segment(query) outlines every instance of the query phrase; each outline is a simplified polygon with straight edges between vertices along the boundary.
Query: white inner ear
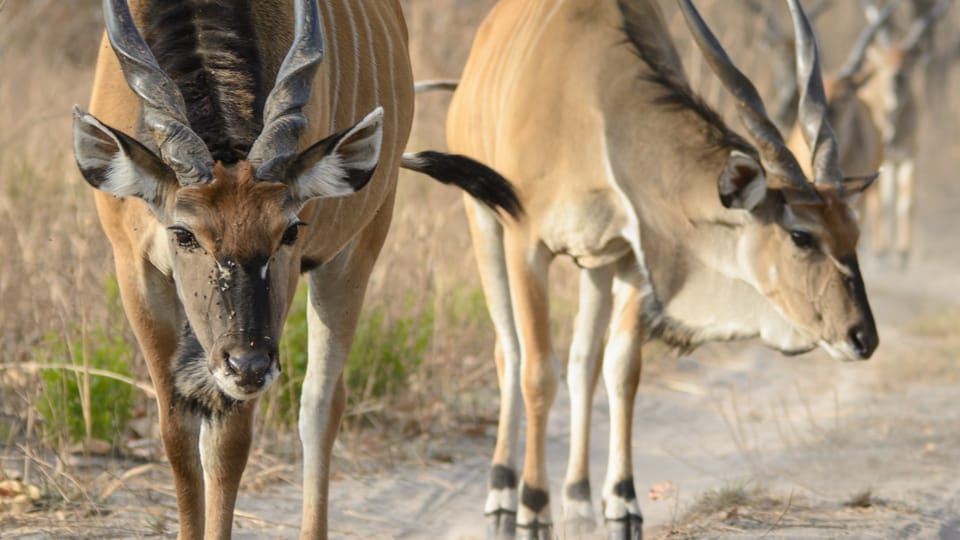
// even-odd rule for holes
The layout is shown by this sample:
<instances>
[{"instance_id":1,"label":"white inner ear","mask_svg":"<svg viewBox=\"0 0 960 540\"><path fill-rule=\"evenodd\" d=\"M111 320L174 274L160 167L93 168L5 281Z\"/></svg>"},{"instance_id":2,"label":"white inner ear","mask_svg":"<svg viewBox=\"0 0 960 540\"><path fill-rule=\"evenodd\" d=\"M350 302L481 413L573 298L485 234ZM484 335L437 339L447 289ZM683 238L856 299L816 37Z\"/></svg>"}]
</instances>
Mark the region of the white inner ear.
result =
<instances>
[{"instance_id":1,"label":"white inner ear","mask_svg":"<svg viewBox=\"0 0 960 540\"><path fill-rule=\"evenodd\" d=\"M147 175L136 163L120 149L112 158L108 167L105 182L99 186L101 190L118 197L140 197L148 201L155 200L157 193L157 186L155 182L146 182L141 180Z\"/></svg>"},{"instance_id":2,"label":"white inner ear","mask_svg":"<svg viewBox=\"0 0 960 540\"><path fill-rule=\"evenodd\" d=\"M379 160L382 146L384 109L378 107L349 130L329 153L306 168L296 182L297 190L295 195L304 200L319 197L325 198L345 196L357 191L348 181L348 171L353 170L369 171L375 168Z\"/></svg>"},{"instance_id":3,"label":"white inner ear","mask_svg":"<svg viewBox=\"0 0 960 540\"><path fill-rule=\"evenodd\" d=\"M376 167L380 157L382 143L384 108L377 107L347 133L336 147L334 153L341 157L343 166L349 169L370 170Z\"/></svg>"},{"instance_id":4,"label":"white inner ear","mask_svg":"<svg viewBox=\"0 0 960 540\"><path fill-rule=\"evenodd\" d=\"M298 188L294 194L298 198L305 200L311 198L320 197L324 198L344 196L354 192L352 187L346 180L346 172L339 155L331 153L318 160L304 170L294 184Z\"/></svg>"},{"instance_id":5,"label":"white inner ear","mask_svg":"<svg viewBox=\"0 0 960 540\"><path fill-rule=\"evenodd\" d=\"M755 208L764 198L766 191L766 183L765 174L762 168L755 159L744 153L737 150L732 150L730 156L731 164L735 167L741 164L744 166L753 168L757 170L757 174L741 191L741 198L743 201L743 207L748 210Z\"/></svg>"},{"instance_id":6,"label":"white inner ear","mask_svg":"<svg viewBox=\"0 0 960 540\"><path fill-rule=\"evenodd\" d=\"M94 135L88 131L81 136L99 138L104 137L110 140L115 150L110 157L106 169L106 177L97 189L118 197L141 197L148 201L154 200L158 193L158 185L154 182L144 181L148 174L124 151L123 146L109 128L95 117L87 113L83 113L79 120L100 134ZM106 154L99 155L86 155L87 159L100 161L105 158Z\"/></svg>"}]
</instances>

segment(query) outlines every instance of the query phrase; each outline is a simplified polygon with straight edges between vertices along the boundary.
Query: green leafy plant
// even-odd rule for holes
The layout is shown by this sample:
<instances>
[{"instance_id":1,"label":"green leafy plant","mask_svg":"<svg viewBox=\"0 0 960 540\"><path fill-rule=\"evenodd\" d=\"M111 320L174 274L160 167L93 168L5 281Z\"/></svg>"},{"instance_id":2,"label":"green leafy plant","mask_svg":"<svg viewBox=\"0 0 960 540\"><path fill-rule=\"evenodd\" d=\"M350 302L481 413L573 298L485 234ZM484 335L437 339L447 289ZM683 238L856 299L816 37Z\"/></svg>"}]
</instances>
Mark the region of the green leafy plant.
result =
<instances>
[{"instance_id":1,"label":"green leafy plant","mask_svg":"<svg viewBox=\"0 0 960 540\"><path fill-rule=\"evenodd\" d=\"M117 321L107 326L98 325L91 330L81 326L72 328L63 335L50 331L35 349L35 356L42 365L64 365L63 369L52 368L41 370L41 394L37 402L38 409L44 419L43 432L49 442L64 440L75 442L97 439L111 442L116 447L132 413L137 395L137 389L129 383L106 374L110 374L132 380L131 366L134 356L133 345L123 330L122 322ZM120 311L119 291L115 279L110 279L104 285L108 304Z\"/></svg>"},{"instance_id":2,"label":"green leafy plant","mask_svg":"<svg viewBox=\"0 0 960 540\"><path fill-rule=\"evenodd\" d=\"M371 399L395 395L410 374L420 366L433 334L434 319L432 308L418 314L412 313L412 303L409 298L404 315L392 318L386 315L382 308L374 307L361 316L352 349L344 371L344 378L347 389L348 406L354 406Z\"/></svg>"}]
</instances>

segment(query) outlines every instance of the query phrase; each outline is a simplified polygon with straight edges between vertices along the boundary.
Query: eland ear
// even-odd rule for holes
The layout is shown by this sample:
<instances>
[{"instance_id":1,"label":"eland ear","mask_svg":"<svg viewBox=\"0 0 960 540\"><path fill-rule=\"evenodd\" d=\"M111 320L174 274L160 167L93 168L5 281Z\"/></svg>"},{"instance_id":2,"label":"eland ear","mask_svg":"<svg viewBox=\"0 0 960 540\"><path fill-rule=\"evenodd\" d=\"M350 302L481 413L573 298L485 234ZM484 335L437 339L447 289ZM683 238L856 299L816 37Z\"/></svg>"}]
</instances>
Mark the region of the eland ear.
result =
<instances>
[{"instance_id":1,"label":"eland ear","mask_svg":"<svg viewBox=\"0 0 960 540\"><path fill-rule=\"evenodd\" d=\"M870 175L850 177L845 177L842 182L843 192L847 197L860 194L870 187L879 176L879 172Z\"/></svg>"},{"instance_id":2,"label":"eland ear","mask_svg":"<svg viewBox=\"0 0 960 540\"><path fill-rule=\"evenodd\" d=\"M767 187L766 175L760 163L754 158L742 152L735 150L730 153L718 181L720 200L726 208L747 210L751 211L761 203L766 195Z\"/></svg>"},{"instance_id":3,"label":"eland ear","mask_svg":"<svg viewBox=\"0 0 960 540\"><path fill-rule=\"evenodd\" d=\"M96 189L118 197L139 197L155 208L161 207L168 191L178 186L175 174L159 157L135 139L103 123L95 117L75 106L73 110L74 117L73 136L74 155L81 173L87 182Z\"/></svg>"},{"instance_id":4,"label":"eland ear","mask_svg":"<svg viewBox=\"0 0 960 540\"><path fill-rule=\"evenodd\" d=\"M379 107L350 129L330 136L304 151L296 158L291 168L292 177L290 187L294 198L304 201L314 198L337 197L352 194L364 187L372 177L379 162L382 144L384 109Z\"/></svg>"}]
</instances>

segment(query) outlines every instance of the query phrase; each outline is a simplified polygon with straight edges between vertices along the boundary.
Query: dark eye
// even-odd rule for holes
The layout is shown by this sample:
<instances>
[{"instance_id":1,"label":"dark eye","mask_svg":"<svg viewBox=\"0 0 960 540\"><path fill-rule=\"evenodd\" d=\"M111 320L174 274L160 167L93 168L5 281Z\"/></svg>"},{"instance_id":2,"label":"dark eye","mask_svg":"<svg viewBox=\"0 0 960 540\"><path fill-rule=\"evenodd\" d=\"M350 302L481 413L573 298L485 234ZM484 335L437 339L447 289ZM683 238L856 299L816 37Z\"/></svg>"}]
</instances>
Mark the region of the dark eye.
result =
<instances>
[{"instance_id":1,"label":"dark eye","mask_svg":"<svg viewBox=\"0 0 960 540\"><path fill-rule=\"evenodd\" d=\"M178 246L184 249L194 249L200 247L193 233L186 229L182 228L171 228Z\"/></svg>"},{"instance_id":2,"label":"dark eye","mask_svg":"<svg viewBox=\"0 0 960 540\"><path fill-rule=\"evenodd\" d=\"M297 222L290 226L286 229L282 238L282 243L288 246L293 245L297 241L299 232L299 227L305 224L301 222Z\"/></svg>"},{"instance_id":3,"label":"dark eye","mask_svg":"<svg viewBox=\"0 0 960 540\"><path fill-rule=\"evenodd\" d=\"M815 247L814 237L809 233L802 231L791 231L790 235L793 242L797 247L805 249L811 249Z\"/></svg>"}]
</instances>

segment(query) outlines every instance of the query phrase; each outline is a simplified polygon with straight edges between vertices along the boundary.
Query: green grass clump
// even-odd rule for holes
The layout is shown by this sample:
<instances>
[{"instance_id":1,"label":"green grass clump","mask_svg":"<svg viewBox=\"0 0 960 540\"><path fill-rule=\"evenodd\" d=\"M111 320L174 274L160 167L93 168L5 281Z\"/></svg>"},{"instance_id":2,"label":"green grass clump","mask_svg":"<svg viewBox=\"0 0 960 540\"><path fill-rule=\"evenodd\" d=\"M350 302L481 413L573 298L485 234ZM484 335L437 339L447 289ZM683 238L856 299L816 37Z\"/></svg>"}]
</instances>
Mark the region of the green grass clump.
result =
<instances>
[{"instance_id":1,"label":"green grass clump","mask_svg":"<svg viewBox=\"0 0 960 540\"><path fill-rule=\"evenodd\" d=\"M434 319L431 308L418 314L412 312L412 304L408 299L406 312L390 319L380 307L374 307L361 315L350 356L344 370L344 378L347 390L349 408L372 399L394 396L407 380L408 375L418 369L433 335Z\"/></svg>"},{"instance_id":2,"label":"green grass clump","mask_svg":"<svg viewBox=\"0 0 960 540\"><path fill-rule=\"evenodd\" d=\"M119 322L108 327L98 326L92 329L72 328L62 335L50 330L35 348L35 358L43 365L64 365L63 369L52 368L41 370L42 387L36 405L44 420L42 428L45 439L52 444L64 441L78 442L96 439L110 442L116 448L133 411L138 390L129 383L107 376L90 374L89 370L101 370L121 377L132 378L131 367L134 357L133 346ZM122 312L116 280L109 280L105 285L108 303Z\"/></svg>"}]
</instances>

